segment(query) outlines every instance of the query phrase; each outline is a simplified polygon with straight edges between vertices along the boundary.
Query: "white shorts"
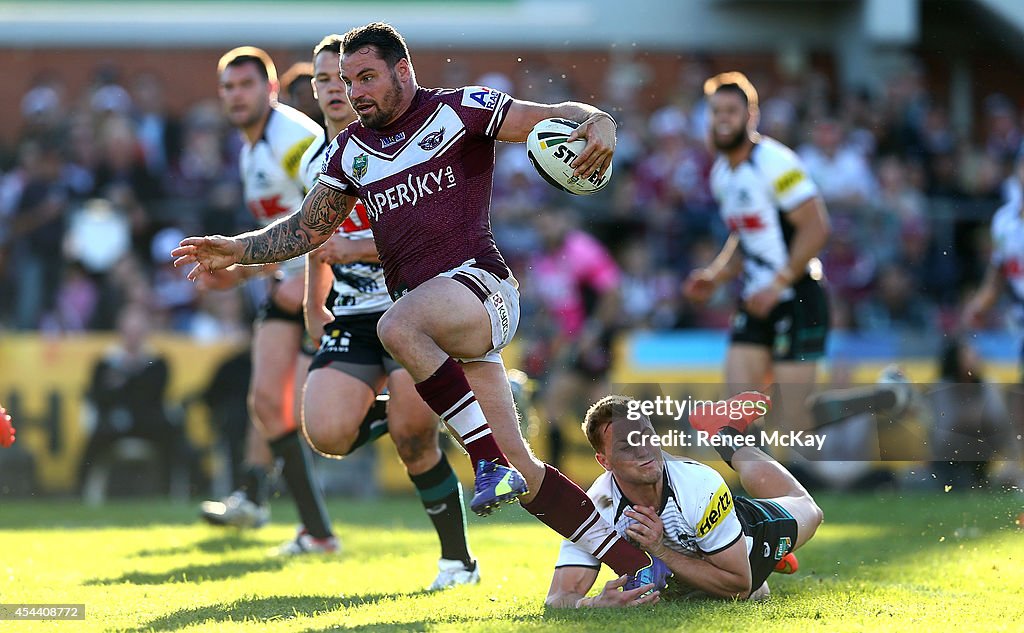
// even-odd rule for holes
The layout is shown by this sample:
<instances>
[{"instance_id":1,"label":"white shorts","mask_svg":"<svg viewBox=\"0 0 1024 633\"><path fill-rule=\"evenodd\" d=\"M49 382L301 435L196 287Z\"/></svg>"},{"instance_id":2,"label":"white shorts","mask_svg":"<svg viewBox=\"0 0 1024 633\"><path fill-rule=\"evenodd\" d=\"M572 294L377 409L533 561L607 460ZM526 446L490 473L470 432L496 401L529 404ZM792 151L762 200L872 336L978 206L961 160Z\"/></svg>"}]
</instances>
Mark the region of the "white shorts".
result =
<instances>
[{"instance_id":1,"label":"white shorts","mask_svg":"<svg viewBox=\"0 0 1024 633\"><path fill-rule=\"evenodd\" d=\"M501 363L500 351L510 343L517 330L520 318L520 296L518 290L518 283L511 274L507 279L501 279L493 274L474 265L474 260L470 260L458 267L440 274L460 282L473 292L482 301L490 320L492 349L483 356L475 358L458 358L459 362L474 362L479 361Z\"/></svg>"}]
</instances>

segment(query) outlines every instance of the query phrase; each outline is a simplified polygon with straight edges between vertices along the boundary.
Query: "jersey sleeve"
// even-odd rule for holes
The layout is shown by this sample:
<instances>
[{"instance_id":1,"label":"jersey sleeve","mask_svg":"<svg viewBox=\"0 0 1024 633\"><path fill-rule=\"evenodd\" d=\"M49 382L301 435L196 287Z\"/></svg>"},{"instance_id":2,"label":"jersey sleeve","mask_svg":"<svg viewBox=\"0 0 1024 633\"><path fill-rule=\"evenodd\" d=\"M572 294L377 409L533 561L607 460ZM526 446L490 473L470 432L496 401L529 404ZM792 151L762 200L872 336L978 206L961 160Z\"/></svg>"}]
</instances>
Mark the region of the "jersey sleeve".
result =
<instances>
[{"instance_id":1,"label":"jersey sleeve","mask_svg":"<svg viewBox=\"0 0 1024 633\"><path fill-rule=\"evenodd\" d=\"M759 161L759 166L767 178L771 196L783 211L791 211L801 204L819 193L817 187L810 178L801 160L792 150L780 145L773 147L763 161Z\"/></svg>"},{"instance_id":2,"label":"jersey sleeve","mask_svg":"<svg viewBox=\"0 0 1024 633\"><path fill-rule=\"evenodd\" d=\"M705 555L712 555L728 548L742 537L742 527L736 513L734 501L730 490L720 475L709 467L702 483L702 493L698 498L695 508L695 542Z\"/></svg>"},{"instance_id":3,"label":"jersey sleeve","mask_svg":"<svg viewBox=\"0 0 1024 633\"><path fill-rule=\"evenodd\" d=\"M339 149L348 135L347 131L343 131L331 143L326 149L323 162L318 177L318 182L345 195L357 197L357 186L345 172L341 161L343 153Z\"/></svg>"},{"instance_id":4,"label":"jersey sleeve","mask_svg":"<svg viewBox=\"0 0 1024 633\"><path fill-rule=\"evenodd\" d=\"M319 172L321 165L316 159L321 150L326 149L326 141L323 135L319 135L314 140L307 148L302 155L300 160L299 173L306 191L309 191L314 185L319 176Z\"/></svg>"},{"instance_id":5,"label":"jersey sleeve","mask_svg":"<svg viewBox=\"0 0 1024 633\"><path fill-rule=\"evenodd\" d=\"M459 98L455 103L455 108L466 127L468 133L492 139L496 138L512 104L513 100L509 95L489 87L479 86L469 86L455 92L455 96Z\"/></svg>"}]
</instances>

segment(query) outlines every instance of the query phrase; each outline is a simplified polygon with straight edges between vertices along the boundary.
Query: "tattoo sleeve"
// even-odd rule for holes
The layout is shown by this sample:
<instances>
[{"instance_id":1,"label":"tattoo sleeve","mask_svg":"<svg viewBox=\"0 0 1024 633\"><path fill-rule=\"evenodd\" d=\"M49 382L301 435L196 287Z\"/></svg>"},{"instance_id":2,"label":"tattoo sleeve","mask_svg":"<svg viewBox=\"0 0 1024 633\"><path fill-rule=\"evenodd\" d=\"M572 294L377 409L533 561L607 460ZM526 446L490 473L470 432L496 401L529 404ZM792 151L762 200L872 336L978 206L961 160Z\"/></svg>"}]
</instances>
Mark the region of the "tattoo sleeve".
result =
<instances>
[{"instance_id":1,"label":"tattoo sleeve","mask_svg":"<svg viewBox=\"0 0 1024 633\"><path fill-rule=\"evenodd\" d=\"M344 219L353 201L343 194L318 183L307 194L300 209L288 216L262 229L239 236L244 245L244 253L239 264L258 264L284 261L304 254L323 244L335 231L337 227Z\"/></svg>"}]
</instances>

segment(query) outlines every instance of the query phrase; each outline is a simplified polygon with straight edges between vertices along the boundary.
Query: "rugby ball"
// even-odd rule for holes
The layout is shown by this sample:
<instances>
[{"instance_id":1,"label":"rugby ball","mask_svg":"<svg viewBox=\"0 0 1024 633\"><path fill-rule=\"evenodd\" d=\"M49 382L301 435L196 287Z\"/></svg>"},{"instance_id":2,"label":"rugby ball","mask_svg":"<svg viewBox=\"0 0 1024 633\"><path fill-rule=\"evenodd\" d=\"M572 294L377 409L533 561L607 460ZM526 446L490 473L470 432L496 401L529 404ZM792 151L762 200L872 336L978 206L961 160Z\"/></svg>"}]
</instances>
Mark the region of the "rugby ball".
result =
<instances>
[{"instance_id":1,"label":"rugby ball","mask_svg":"<svg viewBox=\"0 0 1024 633\"><path fill-rule=\"evenodd\" d=\"M610 164L603 175L590 174L585 177L576 177L570 165L586 146L586 140L580 139L569 142L568 137L580 124L569 120L556 118L540 121L530 132L526 141L528 157L540 175L550 184L558 189L574 195L588 195L598 192L607 185L613 172Z\"/></svg>"}]
</instances>

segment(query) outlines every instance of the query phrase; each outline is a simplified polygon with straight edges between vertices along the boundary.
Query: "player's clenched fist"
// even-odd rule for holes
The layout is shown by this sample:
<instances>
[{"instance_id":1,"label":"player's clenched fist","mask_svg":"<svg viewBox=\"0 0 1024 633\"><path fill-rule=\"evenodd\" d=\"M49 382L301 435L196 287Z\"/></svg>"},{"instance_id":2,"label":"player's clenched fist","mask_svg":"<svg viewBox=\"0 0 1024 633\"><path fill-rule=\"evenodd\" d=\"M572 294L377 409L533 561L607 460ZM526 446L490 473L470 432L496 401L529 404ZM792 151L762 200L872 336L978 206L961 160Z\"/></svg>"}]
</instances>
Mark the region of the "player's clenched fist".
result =
<instances>
[{"instance_id":1,"label":"player's clenched fist","mask_svg":"<svg viewBox=\"0 0 1024 633\"><path fill-rule=\"evenodd\" d=\"M176 258L173 263L175 267L191 264L196 264L187 275L190 280L195 281L199 276L201 271L211 272L223 269L239 262L244 253L244 246L238 239L216 235L204 237L190 237L181 241L179 247L171 251L171 256Z\"/></svg>"},{"instance_id":2,"label":"player's clenched fist","mask_svg":"<svg viewBox=\"0 0 1024 633\"><path fill-rule=\"evenodd\" d=\"M11 446L15 440L15 430L13 426L11 417L6 411L4 407L0 406L0 446L6 448Z\"/></svg>"}]
</instances>

